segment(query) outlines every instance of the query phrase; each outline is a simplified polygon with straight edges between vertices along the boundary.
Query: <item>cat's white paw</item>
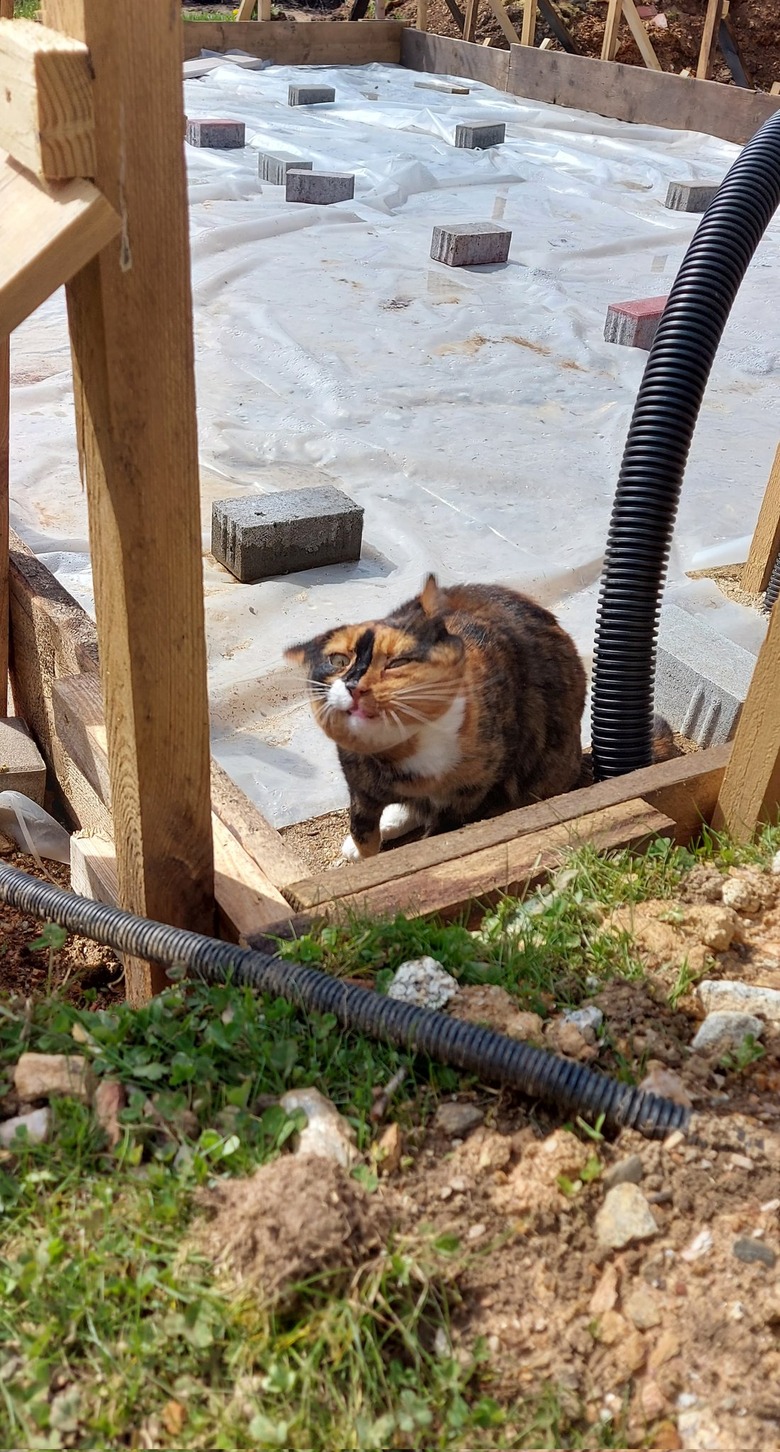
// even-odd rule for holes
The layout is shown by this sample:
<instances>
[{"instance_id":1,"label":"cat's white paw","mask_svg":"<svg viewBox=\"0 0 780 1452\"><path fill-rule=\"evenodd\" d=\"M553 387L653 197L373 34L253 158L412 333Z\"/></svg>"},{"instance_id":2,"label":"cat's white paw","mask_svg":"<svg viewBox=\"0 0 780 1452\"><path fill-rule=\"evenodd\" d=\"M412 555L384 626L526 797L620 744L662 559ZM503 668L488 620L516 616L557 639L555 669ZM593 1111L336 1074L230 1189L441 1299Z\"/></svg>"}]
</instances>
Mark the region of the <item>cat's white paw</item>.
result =
<instances>
[{"instance_id":1,"label":"cat's white paw","mask_svg":"<svg viewBox=\"0 0 780 1452\"><path fill-rule=\"evenodd\" d=\"M341 849L341 853L342 857L349 861L359 861L361 857L360 851L351 834L348 834L343 843Z\"/></svg>"},{"instance_id":2,"label":"cat's white paw","mask_svg":"<svg viewBox=\"0 0 780 1452\"><path fill-rule=\"evenodd\" d=\"M380 833L382 841L391 841L402 837L420 825L421 817L414 805L406 803L394 803L383 809L380 821Z\"/></svg>"}]
</instances>

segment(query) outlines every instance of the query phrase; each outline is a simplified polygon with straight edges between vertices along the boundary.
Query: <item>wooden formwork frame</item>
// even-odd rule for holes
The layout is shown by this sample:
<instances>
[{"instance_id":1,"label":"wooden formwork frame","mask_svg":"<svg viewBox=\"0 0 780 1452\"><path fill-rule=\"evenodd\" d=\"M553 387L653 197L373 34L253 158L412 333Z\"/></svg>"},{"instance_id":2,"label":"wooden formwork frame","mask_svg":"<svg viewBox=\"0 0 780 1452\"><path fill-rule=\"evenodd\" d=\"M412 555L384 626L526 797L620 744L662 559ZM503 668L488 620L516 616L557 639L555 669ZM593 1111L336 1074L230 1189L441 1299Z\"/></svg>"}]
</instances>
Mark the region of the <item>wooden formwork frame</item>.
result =
<instances>
[{"instance_id":1,"label":"wooden formwork frame","mask_svg":"<svg viewBox=\"0 0 780 1452\"><path fill-rule=\"evenodd\" d=\"M39 33L0 25L0 61L9 55L24 81L22 111L0 113L0 144L17 149L0 171L0 435L0 486L7 511L7 336L23 317L63 281L68 288L80 454L88 492L98 628L15 536L10 561L11 676L16 707L31 724L74 820L103 843L100 852L89 853L104 895L151 917L211 930L216 904L223 933L247 941L286 925L352 911L456 914L542 879L568 846L587 840L603 848L643 845L661 832L685 842L707 821L723 822L743 834L776 809L780 790L780 728L772 690L780 669L780 616L775 612L733 750L719 747L397 849L331 874L312 876L239 789L209 760L186 205L181 140L181 54L237 47L286 63L363 63L375 59L491 81L525 95L529 61L537 68L536 90L549 88L551 65L574 61L587 94L589 61L515 48L488 56L483 48L408 31L392 22L306 24L272 22L186 25L180 46L176 0L163 5L125 0L46 0ZM129 996L139 1002L162 981L146 964L129 967ZM755 110L726 120L723 107L711 130L754 130L762 119ZM161 358L149 357L148 338L160 335Z\"/></svg>"}]
</instances>

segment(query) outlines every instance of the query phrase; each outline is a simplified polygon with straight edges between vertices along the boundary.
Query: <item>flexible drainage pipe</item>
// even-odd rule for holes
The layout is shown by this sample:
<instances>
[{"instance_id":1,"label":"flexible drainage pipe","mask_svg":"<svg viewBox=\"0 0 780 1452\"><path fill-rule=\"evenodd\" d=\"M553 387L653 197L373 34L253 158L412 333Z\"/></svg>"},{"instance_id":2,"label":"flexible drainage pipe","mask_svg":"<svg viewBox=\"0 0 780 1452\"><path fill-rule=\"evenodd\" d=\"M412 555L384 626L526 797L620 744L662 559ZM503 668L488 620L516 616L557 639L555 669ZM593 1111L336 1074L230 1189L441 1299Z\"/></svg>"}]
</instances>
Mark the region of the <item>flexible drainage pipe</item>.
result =
<instances>
[{"instance_id":1,"label":"flexible drainage pipe","mask_svg":"<svg viewBox=\"0 0 780 1452\"><path fill-rule=\"evenodd\" d=\"M0 863L0 900L34 916L49 920L119 951L169 967L186 967L189 974L208 982L232 981L320 1013L332 1013L343 1028L358 1031L550 1103L567 1113L579 1113L595 1120L602 1115L608 1128L633 1127L648 1138L660 1138L689 1124L689 1111L676 1103L613 1080L593 1070L505 1036L434 1011L418 1008L269 954L241 948L185 930L142 919L125 911L87 900Z\"/></svg>"},{"instance_id":2,"label":"flexible drainage pipe","mask_svg":"<svg viewBox=\"0 0 780 1452\"><path fill-rule=\"evenodd\" d=\"M648 358L627 437L609 529L596 630L592 700L592 738L595 779L617 776L651 764L656 644L661 599L684 470L705 387L729 313L748 265L780 201L780 115L778 111L762 126L735 161L697 229L674 282Z\"/></svg>"},{"instance_id":3,"label":"flexible drainage pipe","mask_svg":"<svg viewBox=\"0 0 780 1452\"><path fill-rule=\"evenodd\" d=\"M770 613L775 603L780 595L780 551L779 551L774 563L768 584L766 589L764 601L764 609L766 613Z\"/></svg>"}]
</instances>

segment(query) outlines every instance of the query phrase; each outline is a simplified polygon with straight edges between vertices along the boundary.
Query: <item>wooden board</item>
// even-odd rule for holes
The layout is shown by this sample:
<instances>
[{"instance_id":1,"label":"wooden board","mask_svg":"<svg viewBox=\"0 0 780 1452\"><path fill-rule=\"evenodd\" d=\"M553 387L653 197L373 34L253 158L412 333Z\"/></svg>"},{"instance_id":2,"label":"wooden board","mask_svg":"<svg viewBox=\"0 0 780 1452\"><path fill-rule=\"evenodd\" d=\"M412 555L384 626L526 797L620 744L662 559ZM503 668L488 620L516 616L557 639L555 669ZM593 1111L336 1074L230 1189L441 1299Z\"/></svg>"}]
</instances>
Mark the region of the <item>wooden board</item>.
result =
<instances>
[{"instance_id":1,"label":"wooden board","mask_svg":"<svg viewBox=\"0 0 780 1452\"><path fill-rule=\"evenodd\" d=\"M74 826L111 835L110 815L94 789L62 747L56 731L52 698L53 680L82 671L98 670L98 654L94 623L12 530L10 534L10 671L16 712L27 722L59 788L59 798Z\"/></svg>"},{"instance_id":2,"label":"wooden board","mask_svg":"<svg viewBox=\"0 0 780 1452\"><path fill-rule=\"evenodd\" d=\"M780 805L780 608L776 604L771 613L767 634L759 652L748 693L738 722L730 761L722 785L713 822L716 829L727 829L738 841L748 841L759 823L777 822Z\"/></svg>"},{"instance_id":3,"label":"wooden board","mask_svg":"<svg viewBox=\"0 0 780 1452\"><path fill-rule=\"evenodd\" d=\"M641 798L675 823L675 840L688 842L712 816L731 746L721 746L666 762L447 833L380 853L377 857L294 883L285 892L295 907L304 910L316 908L325 898L347 898L402 879L417 871L426 871L486 850L504 847L523 836L575 822L577 818L615 807L628 800Z\"/></svg>"},{"instance_id":4,"label":"wooden board","mask_svg":"<svg viewBox=\"0 0 780 1452\"><path fill-rule=\"evenodd\" d=\"M369 23L344 21L340 22L314 21L305 25L292 21L226 22L183 21L184 58L189 59L199 55L202 49L217 51L239 49L281 65L313 64L364 65L372 62L394 64L399 63L403 26L397 22L376 20Z\"/></svg>"},{"instance_id":5,"label":"wooden board","mask_svg":"<svg viewBox=\"0 0 780 1452\"><path fill-rule=\"evenodd\" d=\"M509 17L504 0L488 0L489 5L505 37L510 45L520 43L521 37Z\"/></svg>"},{"instance_id":6,"label":"wooden board","mask_svg":"<svg viewBox=\"0 0 780 1452\"><path fill-rule=\"evenodd\" d=\"M507 88L512 94L627 121L702 132L738 143L745 143L771 114L780 109L780 99L718 84L586 57L520 47L511 47ZM455 49L447 72L456 75L467 73L458 67Z\"/></svg>"},{"instance_id":7,"label":"wooden board","mask_svg":"<svg viewBox=\"0 0 780 1452\"><path fill-rule=\"evenodd\" d=\"M286 899L216 810L211 811L211 828L214 847L215 893L223 935L239 941L262 930L290 914ZM99 677L93 671L60 679L52 683L52 701L56 731L63 750L84 775L106 806L110 805L111 791L107 749L107 737ZM273 830L259 815L232 784L213 762L212 771L217 775L220 804L230 806L233 823L253 826L257 837L259 822L265 830L265 843L273 836ZM294 870L298 865L291 853L287 871ZM284 858L285 849L279 838L280 858Z\"/></svg>"},{"instance_id":8,"label":"wooden board","mask_svg":"<svg viewBox=\"0 0 780 1452\"><path fill-rule=\"evenodd\" d=\"M713 53L716 45L718 31L723 11L723 0L708 0L696 75L699 80L708 80L711 72Z\"/></svg>"},{"instance_id":9,"label":"wooden board","mask_svg":"<svg viewBox=\"0 0 780 1452\"><path fill-rule=\"evenodd\" d=\"M40 181L2 152L0 156L0 332L9 333L119 234L121 224L117 213L91 182L79 179L61 183Z\"/></svg>"},{"instance_id":10,"label":"wooden board","mask_svg":"<svg viewBox=\"0 0 780 1452\"><path fill-rule=\"evenodd\" d=\"M44 0L43 21L88 44L93 64L97 183L123 219L122 235L69 283L68 302L80 460L88 498L95 605L105 697L115 842L121 905L141 916L210 933L214 926L214 881L209 789L209 737L186 173L183 148L181 39L174 2L142 5L130 0ZM138 1004L166 983L160 968L127 960L126 982L129 1001Z\"/></svg>"},{"instance_id":11,"label":"wooden board","mask_svg":"<svg viewBox=\"0 0 780 1452\"><path fill-rule=\"evenodd\" d=\"M10 338L0 332L0 718L8 715L9 598L9 432L10 410Z\"/></svg>"},{"instance_id":12,"label":"wooden board","mask_svg":"<svg viewBox=\"0 0 780 1452\"><path fill-rule=\"evenodd\" d=\"M535 42L535 34L537 14L537 0L524 0L521 36L521 44L533 47Z\"/></svg>"},{"instance_id":13,"label":"wooden board","mask_svg":"<svg viewBox=\"0 0 780 1452\"><path fill-rule=\"evenodd\" d=\"M509 70L509 53L429 33L423 34L416 30L406 29L403 33L401 44L401 62L405 67L421 72L444 75L451 75L481 81L502 91L506 89Z\"/></svg>"},{"instance_id":14,"label":"wooden board","mask_svg":"<svg viewBox=\"0 0 780 1452\"><path fill-rule=\"evenodd\" d=\"M567 851L588 843L601 852L621 847L642 848L656 835L674 832L674 821L639 798L553 827L424 869L350 896L321 901L316 906L329 917L352 913L381 916L403 912L415 916L440 915L447 918L462 914L472 903L487 905L503 894L516 894L542 881L560 864Z\"/></svg>"},{"instance_id":15,"label":"wooden board","mask_svg":"<svg viewBox=\"0 0 780 1452\"><path fill-rule=\"evenodd\" d=\"M662 67L654 50L642 20L638 13L634 0L622 0L622 9L633 38L639 50L646 67L660 72Z\"/></svg>"},{"instance_id":16,"label":"wooden board","mask_svg":"<svg viewBox=\"0 0 780 1452\"><path fill-rule=\"evenodd\" d=\"M94 176L95 161L90 55L84 44L27 19L10 20L0 19L0 148L37 175L52 180Z\"/></svg>"},{"instance_id":17,"label":"wooden board","mask_svg":"<svg viewBox=\"0 0 780 1452\"><path fill-rule=\"evenodd\" d=\"M760 593L766 589L775 559L780 551L780 448L779 444L763 498L747 561L743 570L741 580L742 588L751 593Z\"/></svg>"}]
</instances>

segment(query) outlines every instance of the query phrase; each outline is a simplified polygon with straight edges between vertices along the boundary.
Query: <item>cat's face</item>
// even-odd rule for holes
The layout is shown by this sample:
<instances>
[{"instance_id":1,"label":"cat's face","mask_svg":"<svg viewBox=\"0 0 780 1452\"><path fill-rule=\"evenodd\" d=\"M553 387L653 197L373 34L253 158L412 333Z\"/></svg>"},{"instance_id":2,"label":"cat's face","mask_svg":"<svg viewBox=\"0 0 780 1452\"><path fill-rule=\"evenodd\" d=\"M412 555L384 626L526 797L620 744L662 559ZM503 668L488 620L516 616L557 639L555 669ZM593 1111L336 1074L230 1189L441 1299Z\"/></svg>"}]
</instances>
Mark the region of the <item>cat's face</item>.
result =
<instances>
[{"instance_id":1,"label":"cat's face","mask_svg":"<svg viewBox=\"0 0 780 1452\"><path fill-rule=\"evenodd\" d=\"M438 610L438 587L431 576L420 597L397 615L386 620L338 627L285 652L286 657L305 668L316 720L327 735L345 750L369 754L391 750L445 713L462 687L463 642L449 633Z\"/></svg>"}]
</instances>

